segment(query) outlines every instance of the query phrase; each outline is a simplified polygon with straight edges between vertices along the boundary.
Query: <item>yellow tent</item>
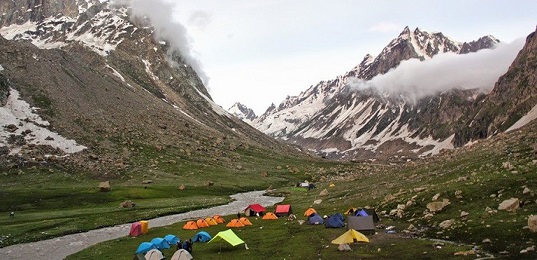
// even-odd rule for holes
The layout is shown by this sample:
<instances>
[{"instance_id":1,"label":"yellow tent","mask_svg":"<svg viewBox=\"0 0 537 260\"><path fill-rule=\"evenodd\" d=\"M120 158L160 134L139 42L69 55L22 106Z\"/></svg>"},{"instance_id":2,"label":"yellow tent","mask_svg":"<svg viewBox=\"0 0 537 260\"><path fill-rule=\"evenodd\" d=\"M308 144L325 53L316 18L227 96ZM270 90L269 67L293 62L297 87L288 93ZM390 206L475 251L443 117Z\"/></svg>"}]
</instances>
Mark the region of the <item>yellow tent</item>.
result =
<instances>
[{"instance_id":1,"label":"yellow tent","mask_svg":"<svg viewBox=\"0 0 537 260\"><path fill-rule=\"evenodd\" d=\"M214 218L208 217L206 218L205 219L205 220L209 226L219 225L218 224L218 223Z\"/></svg>"},{"instance_id":2,"label":"yellow tent","mask_svg":"<svg viewBox=\"0 0 537 260\"><path fill-rule=\"evenodd\" d=\"M331 243L336 244L348 244L356 242L365 242L369 243L369 239L366 236L359 232L353 229L350 229L337 238L331 241Z\"/></svg>"},{"instance_id":3,"label":"yellow tent","mask_svg":"<svg viewBox=\"0 0 537 260\"><path fill-rule=\"evenodd\" d=\"M344 213L345 215L349 215L351 212L354 216L354 213L356 213L357 209L358 208L352 207L350 208L346 211Z\"/></svg>"},{"instance_id":4,"label":"yellow tent","mask_svg":"<svg viewBox=\"0 0 537 260\"><path fill-rule=\"evenodd\" d=\"M227 229L229 230L219 232L219 233L212 238L208 243L210 243L214 241L224 240L231 244L233 246L235 246L244 243L244 241L237 236L231 229Z\"/></svg>"}]
</instances>

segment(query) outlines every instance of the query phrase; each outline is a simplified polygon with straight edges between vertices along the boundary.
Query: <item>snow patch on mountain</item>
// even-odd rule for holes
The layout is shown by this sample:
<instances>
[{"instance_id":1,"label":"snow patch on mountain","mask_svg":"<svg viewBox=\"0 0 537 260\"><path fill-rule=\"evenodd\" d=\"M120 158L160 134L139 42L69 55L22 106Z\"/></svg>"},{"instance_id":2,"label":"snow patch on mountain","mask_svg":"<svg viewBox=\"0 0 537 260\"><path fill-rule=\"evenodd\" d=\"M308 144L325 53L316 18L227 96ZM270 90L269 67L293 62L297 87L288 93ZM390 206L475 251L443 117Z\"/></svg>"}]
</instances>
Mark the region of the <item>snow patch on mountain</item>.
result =
<instances>
[{"instance_id":1,"label":"snow patch on mountain","mask_svg":"<svg viewBox=\"0 0 537 260\"><path fill-rule=\"evenodd\" d=\"M20 99L18 90L11 89L5 106L0 107L0 146L9 148L12 155L20 152L24 149L23 146L10 142L10 138L17 136L22 136L27 143L35 145L48 145L54 148L60 149L67 154L77 153L87 148L85 146L77 144L76 141L68 139L45 128L50 125L48 121L43 120L39 115L34 112L39 108L33 108L26 102Z\"/></svg>"}]
</instances>

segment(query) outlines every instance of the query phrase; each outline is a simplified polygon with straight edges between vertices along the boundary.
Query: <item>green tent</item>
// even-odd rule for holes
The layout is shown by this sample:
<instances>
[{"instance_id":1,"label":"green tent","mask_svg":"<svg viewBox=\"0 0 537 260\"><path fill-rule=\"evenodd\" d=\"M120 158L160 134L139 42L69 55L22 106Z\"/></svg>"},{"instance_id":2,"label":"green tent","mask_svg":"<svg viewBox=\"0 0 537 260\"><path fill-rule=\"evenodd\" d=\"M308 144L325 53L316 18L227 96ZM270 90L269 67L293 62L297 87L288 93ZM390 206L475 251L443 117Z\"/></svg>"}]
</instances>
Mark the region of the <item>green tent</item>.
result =
<instances>
[{"instance_id":1,"label":"green tent","mask_svg":"<svg viewBox=\"0 0 537 260\"><path fill-rule=\"evenodd\" d=\"M208 243L210 243L214 241L224 240L231 244L232 246L236 246L245 242L237 236L231 229L227 229L229 230L219 232L219 233L212 238Z\"/></svg>"}]
</instances>

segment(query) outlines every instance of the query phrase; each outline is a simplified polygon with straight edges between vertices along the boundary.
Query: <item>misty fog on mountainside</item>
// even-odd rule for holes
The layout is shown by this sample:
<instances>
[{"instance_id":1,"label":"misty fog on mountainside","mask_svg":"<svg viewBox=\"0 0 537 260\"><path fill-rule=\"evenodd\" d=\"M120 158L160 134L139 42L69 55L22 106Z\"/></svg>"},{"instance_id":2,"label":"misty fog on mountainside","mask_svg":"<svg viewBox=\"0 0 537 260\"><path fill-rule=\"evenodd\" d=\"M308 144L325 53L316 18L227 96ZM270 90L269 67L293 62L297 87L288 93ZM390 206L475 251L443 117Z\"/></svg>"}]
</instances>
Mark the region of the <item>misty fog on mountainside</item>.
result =
<instances>
[{"instance_id":1,"label":"misty fog on mountainside","mask_svg":"<svg viewBox=\"0 0 537 260\"><path fill-rule=\"evenodd\" d=\"M524 44L524 39L518 39L510 43L498 43L493 49L483 49L477 52L464 54L446 53L438 54L431 59L422 61L418 59L413 59L402 61L400 65L392 69L385 74L378 75L368 81L356 78L349 79L348 85L353 90L363 90L369 88L376 90L381 93L400 94L404 94L415 102L423 97L432 95L452 89L474 89L478 88L484 92L489 92L492 88L499 77L505 73L516 56Z\"/></svg>"}]
</instances>

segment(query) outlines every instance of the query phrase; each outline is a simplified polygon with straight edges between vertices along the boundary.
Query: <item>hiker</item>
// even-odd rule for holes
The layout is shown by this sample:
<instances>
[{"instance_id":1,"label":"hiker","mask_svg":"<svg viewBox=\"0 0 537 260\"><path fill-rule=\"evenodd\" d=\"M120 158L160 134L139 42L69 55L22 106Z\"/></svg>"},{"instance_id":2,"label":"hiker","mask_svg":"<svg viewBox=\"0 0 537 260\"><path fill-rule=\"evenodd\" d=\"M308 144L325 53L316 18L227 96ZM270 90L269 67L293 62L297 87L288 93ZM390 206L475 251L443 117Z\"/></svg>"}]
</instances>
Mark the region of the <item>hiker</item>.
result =
<instances>
[{"instance_id":1,"label":"hiker","mask_svg":"<svg viewBox=\"0 0 537 260\"><path fill-rule=\"evenodd\" d=\"M10 218L13 218L15 214L13 211L11 212L10 213Z\"/></svg>"},{"instance_id":2,"label":"hiker","mask_svg":"<svg viewBox=\"0 0 537 260\"><path fill-rule=\"evenodd\" d=\"M193 249L192 248L193 243L191 239L189 239L188 242L188 247L187 251L190 253L192 253Z\"/></svg>"},{"instance_id":3,"label":"hiker","mask_svg":"<svg viewBox=\"0 0 537 260\"><path fill-rule=\"evenodd\" d=\"M182 241L179 239L176 245L176 251L182 248Z\"/></svg>"},{"instance_id":4,"label":"hiker","mask_svg":"<svg viewBox=\"0 0 537 260\"><path fill-rule=\"evenodd\" d=\"M351 207L351 209L349 209L349 211L348 215L354 215L354 211Z\"/></svg>"},{"instance_id":5,"label":"hiker","mask_svg":"<svg viewBox=\"0 0 537 260\"><path fill-rule=\"evenodd\" d=\"M239 211L237 214L237 219L240 219L240 215L241 216Z\"/></svg>"}]
</instances>

